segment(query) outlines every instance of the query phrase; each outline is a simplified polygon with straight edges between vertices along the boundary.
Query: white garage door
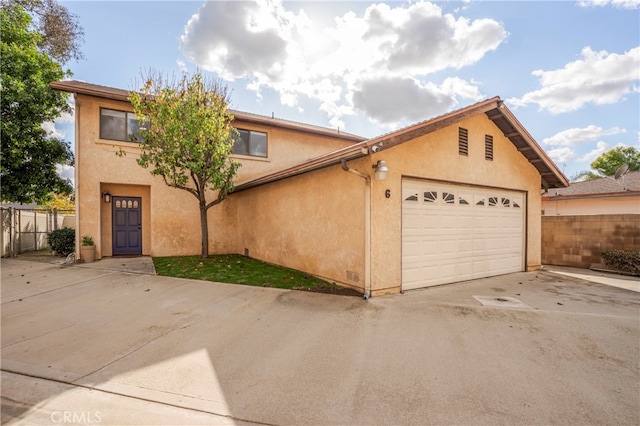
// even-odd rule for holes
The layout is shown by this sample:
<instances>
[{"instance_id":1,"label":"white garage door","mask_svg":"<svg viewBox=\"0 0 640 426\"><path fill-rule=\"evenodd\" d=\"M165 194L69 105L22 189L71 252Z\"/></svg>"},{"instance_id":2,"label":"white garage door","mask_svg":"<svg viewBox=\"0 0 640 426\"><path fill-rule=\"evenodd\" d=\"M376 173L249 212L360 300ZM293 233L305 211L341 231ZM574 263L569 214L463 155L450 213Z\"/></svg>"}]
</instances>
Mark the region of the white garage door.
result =
<instances>
[{"instance_id":1,"label":"white garage door","mask_svg":"<svg viewBox=\"0 0 640 426\"><path fill-rule=\"evenodd\" d=\"M522 271L524 267L524 194L519 192L405 179L403 183L402 227L402 289L406 290L503 274Z\"/></svg>"}]
</instances>

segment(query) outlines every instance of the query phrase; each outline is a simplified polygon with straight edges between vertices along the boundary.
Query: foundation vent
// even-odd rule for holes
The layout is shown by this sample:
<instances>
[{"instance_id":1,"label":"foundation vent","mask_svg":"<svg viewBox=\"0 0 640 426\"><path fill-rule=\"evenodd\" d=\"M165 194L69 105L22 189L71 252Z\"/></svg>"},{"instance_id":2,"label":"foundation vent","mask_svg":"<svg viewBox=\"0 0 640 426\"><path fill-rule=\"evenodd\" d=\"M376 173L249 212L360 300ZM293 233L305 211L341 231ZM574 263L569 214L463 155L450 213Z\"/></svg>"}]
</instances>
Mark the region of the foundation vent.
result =
<instances>
[{"instance_id":1,"label":"foundation vent","mask_svg":"<svg viewBox=\"0 0 640 426\"><path fill-rule=\"evenodd\" d=\"M351 271L347 270L346 273L347 280L355 282L359 282L359 273L354 271Z\"/></svg>"}]
</instances>

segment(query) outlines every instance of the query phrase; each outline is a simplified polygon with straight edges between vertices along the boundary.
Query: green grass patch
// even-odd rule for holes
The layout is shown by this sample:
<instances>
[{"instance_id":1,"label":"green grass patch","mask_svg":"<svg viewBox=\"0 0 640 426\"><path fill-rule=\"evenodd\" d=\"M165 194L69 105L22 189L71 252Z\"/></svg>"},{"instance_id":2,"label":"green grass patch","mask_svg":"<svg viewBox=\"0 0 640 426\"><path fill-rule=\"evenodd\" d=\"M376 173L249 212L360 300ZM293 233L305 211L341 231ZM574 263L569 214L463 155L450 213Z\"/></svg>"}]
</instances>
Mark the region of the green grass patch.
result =
<instances>
[{"instance_id":1,"label":"green grass patch","mask_svg":"<svg viewBox=\"0 0 640 426\"><path fill-rule=\"evenodd\" d=\"M217 282L296 290L301 290L334 294L361 295L356 291L342 287L299 271L267 263L240 255L231 254L227 255L211 255L208 259L203 259L197 256L163 257L154 257L153 260L157 275L177 277Z\"/></svg>"}]
</instances>

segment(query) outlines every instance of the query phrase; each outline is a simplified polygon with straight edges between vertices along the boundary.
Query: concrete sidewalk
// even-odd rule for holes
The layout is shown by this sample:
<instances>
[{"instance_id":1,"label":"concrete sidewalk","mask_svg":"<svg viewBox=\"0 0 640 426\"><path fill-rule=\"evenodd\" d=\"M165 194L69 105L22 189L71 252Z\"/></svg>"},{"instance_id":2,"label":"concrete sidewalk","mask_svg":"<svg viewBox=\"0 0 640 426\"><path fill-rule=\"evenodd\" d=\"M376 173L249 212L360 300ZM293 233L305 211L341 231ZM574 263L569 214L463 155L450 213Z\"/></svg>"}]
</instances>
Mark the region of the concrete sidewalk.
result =
<instances>
[{"instance_id":1,"label":"concrete sidewalk","mask_svg":"<svg viewBox=\"0 0 640 426\"><path fill-rule=\"evenodd\" d=\"M640 292L640 279L639 277L596 271L594 270L552 265L545 265L543 270L592 282L608 285L638 292Z\"/></svg>"},{"instance_id":2,"label":"concrete sidewalk","mask_svg":"<svg viewBox=\"0 0 640 426\"><path fill-rule=\"evenodd\" d=\"M2 259L2 424L59 424L65 415L76 423L129 424L603 424L640 424L640 293L544 271L514 274L438 287L364 301L359 298L212 283L111 270L57 265ZM513 298L523 303L514 309L505 301Z\"/></svg>"}]
</instances>

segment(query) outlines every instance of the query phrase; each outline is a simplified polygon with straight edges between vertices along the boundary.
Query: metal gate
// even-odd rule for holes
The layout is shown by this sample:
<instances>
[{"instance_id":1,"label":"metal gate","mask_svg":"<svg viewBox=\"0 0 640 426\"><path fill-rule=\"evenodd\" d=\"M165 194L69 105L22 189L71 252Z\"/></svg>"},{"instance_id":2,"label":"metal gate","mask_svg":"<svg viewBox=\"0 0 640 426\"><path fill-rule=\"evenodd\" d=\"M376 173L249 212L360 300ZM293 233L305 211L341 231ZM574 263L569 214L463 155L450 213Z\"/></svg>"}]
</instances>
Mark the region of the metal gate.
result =
<instances>
[{"instance_id":1,"label":"metal gate","mask_svg":"<svg viewBox=\"0 0 640 426\"><path fill-rule=\"evenodd\" d=\"M75 228L75 212L71 210L41 209L30 208L0 207L1 228L0 239L1 257L13 257L23 252L39 250L48 247L47 234L51 231L65 227Z\"/></svg>"}]
</instances>

